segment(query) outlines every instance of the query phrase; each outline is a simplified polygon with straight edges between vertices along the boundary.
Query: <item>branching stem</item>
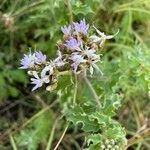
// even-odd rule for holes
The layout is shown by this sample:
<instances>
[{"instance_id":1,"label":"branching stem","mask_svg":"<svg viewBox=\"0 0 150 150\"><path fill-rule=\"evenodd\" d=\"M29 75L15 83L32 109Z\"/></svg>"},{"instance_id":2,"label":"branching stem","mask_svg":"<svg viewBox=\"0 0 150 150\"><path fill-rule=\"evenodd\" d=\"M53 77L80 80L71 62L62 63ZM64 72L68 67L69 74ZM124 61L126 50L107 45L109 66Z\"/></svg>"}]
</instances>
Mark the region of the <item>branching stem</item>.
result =
<instances>
[{"instance_id":1,"label":"branching stem","mask_svg":"<svg viewBox=\"0 0 150 150\"><path fill-rule=\"evenodd\" d=\"M142 140L145 138L150 136L150 128L146 128L146 129L139 133L135 135L128 140L128 145L127 143L126 149L129 149L127 148Z\"/></svg>"}]
</instances>

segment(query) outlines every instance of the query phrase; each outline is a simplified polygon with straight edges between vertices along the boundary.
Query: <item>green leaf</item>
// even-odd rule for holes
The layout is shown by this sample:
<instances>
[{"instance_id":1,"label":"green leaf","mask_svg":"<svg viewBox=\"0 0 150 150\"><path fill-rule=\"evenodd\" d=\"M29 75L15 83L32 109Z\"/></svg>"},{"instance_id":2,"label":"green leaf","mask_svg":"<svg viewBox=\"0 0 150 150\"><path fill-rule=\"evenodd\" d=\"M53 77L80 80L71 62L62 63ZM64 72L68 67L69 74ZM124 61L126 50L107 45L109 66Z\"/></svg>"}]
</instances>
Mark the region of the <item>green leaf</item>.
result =
<instances>
[{"instance_id":1,"label":"green leaf","mask_svg":"<svg viewBox=\"0 0 150 150\"><path fill-rule=\"evenodd\" d=\"M17 87L9 86L8 87L8 91L10 96L15 97L17 97L19 94L19 90L17 89L15 88Z\"/></svg>"},{"instance_id":2,"label":"green leaf","mask_svg":"<svg viewBox=\"0 0 150 150\"><path fill-rule=\"evenodd\" d=\"M87 132L93 132L91 131L95 132L99 130L99 126L96 121L89 118L89 115L84 112L83 108L77 105L75 106L73 106L70 108L65 109L64 112L65 115L69 121L73 122L74 125L78 125L80 122L82 125L82 129Z\"/></svg>"},{"instance_id":3,"label":"green leaf","mask_svg":"<svg viewBox=\"0 0 150 150\"><path fill-rule=\"evenodd\" d=\"M97 145L97 144L101 143L102 139L102 135L100 134L93 134L91 135L86 138L88 146L89 145L92 143L93 145Z\"/></svg>"},{"instance_id":4,"label":"green leaf","mask_svg":"<svg viewBox=\"0 0 150 150\"><path fill-rule=\"evenodd\" d=\"M27 78L24 72L24 71L17 69L15 70L9 70L9 74L12 79L18 82L27 83Z\"/></svg>"},{"instance_id":5,"label":"green leaf","mask_svg":"<svg viewBox=\"0 0 150 150\"><path fill-rule=\"evenodd\" d=\"M89 147L88 146L87 150L100 150L100 146L102 142L102 135L98 133L99 134L92 134L87 137L86 138L87 143Z\"/></svg>"},{"instance_id":6,"label":"green leaf","mask_svg":"<svg viewBox=\"0 0 150 150\"><path fill-rule=\"evenodd\" d=\"M53 115L51 111L47 111L41 115L36 119L27 127L23 130L21 130L20 134L16 135L15 137L18 145L20 149L22 148L30 150L37 150L40 144L46 145L45 144L47 143L47 139L51 131L54 120L53 122Z\"/></svg>"},{"instance_id":7,"label":"green leaf","mask_svg":"<svg viewBox=\"0 0 150 150\"><path fill-rule=\"evenodd\" d=\"M105 114L112 117L113 116L117 113L115 112L121 105L121 96L120 96L116 94L111 94L113 95L110 95L106 97L105 97L104 102L103 106L104 105L102 109L104 113Z\"/></svg>"},{"instance_id":8,"label":"green leaf","mask_svg":"<svg viewBox=\"0 0 150 150\"><path fill-rule=\"evenodd\" d=\"M76 2L75 6L73 8L73 13L76 15L81 14L85 15L84 16L89 14L93 14L94 12L91 7L87 5L83 5L82 3L78 2Z\"/></svg>"},{"instance_id":9,"label":"green leaf","mask_svg":"<svg viewBox=\"0 0 150 150\"><path fill-rule=\"evenodd\" d=\"M1 71L0 74L0 86L4 86L5 84L5 80L3 75Z\"/></svg>"},{"instance_id":10,"label":"green leaf","mask_svg":"<svg viewBox=\"0 0 150 150\"><path fill-rule=\"evenodd\" d=\"M7 96L7 90L5 86L6 85L4 77L2 73L0 71L0 97L1 99Z\"/></svg>"},{"instance_id":11,"label":"green leaf","mask_svg":"<svg viewBox=\"0 0 150 150\"><path fill-rule=\"evenodd\" d=\"M99 123L99 128L108 126L110 124L111 120L109 116L102 114L102 112L96 112L94 113L89 116L90 120L97 120L98 125Z\"/></svg>"}]
</instances>

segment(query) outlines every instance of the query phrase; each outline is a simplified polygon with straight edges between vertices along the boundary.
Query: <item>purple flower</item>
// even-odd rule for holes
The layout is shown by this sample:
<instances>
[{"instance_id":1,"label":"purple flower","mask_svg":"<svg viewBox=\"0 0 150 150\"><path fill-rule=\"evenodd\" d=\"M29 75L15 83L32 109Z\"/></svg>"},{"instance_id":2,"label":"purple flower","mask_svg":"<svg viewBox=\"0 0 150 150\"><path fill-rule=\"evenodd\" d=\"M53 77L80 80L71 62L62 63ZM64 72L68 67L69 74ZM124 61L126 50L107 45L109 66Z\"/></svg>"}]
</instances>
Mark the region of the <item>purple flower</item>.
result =
<instances>
[{"instance_id":1,"label":"purple flower","mask_svg":"<svg viewBox=\"0 0 150 150\"><path fill-rule=\"evenodd\" d=\"M38 72L34 72L33 74L35 78L31 78L31 80L32 82L30 83L35 85L32 90L33 91L42 86L43 84L43 82L39 77L37 73Z\"/></svg>"},{"instance_id":2,"label":"purple flower","mask_svg":"<svg viewBox=\"0 0 150 150\"><path fill-rule=\"evenodd\" d=\"M28 55L24 54L24 56L21 60L21 65L23 65L19 68L23 69L26 69L34 67L35 63L35 54L31 54L31 53Z\"/></svg>"},{"instance_id":3,"label":"purple flower","mask_svg":"<svg viewBox=\"0 0 150 150\"><path fill-rule=\"evenodd\" d=\"M71 64L71 66L76 74L78 67L81 63L83 63L87 61L85 60L84 60L83 56L76 54L75 54L71 56L70 59L71 60L74 62Z\"/></svg>"},{"instance_id":4,"label":"purple flower","mask_svg":"<svg viewBox=\"0 0 150 150\"><path fill-rule=\"evenodd\" d=\"M70 24L67 28L67 26L61 27L61 31L66 35L70 35L71 33L71 26Z\"/></svg>"},{"instance_id":5,"label":"purple flower","mask_svg":"<svg viewBox=\"0 0 150 150\"><path fill-rule=\"evenodd\" d=\"M98 62L99 60L100 62L100 56L95 53L97 52L93 49L90 49L86 48L85 50L85 54L88 58L90 60L94 63Z\"/></svg>"},{"instance_id":6,"label":"purple flower","mask_svg":"<svg viewBox=\"0 0 150 150\"><path fill-rule=\"evenodd\" d=\"M41 78L39 77L37 72L35 70L33 73L34 78L31 78L31 80L32 82L30 83L35 85L32 90L33 91L42 86L44 82L45 83L49 83L50 82L49 77L50 76L45 76L47 75L43 76L41 74Z\"/></svg>"},{"instance_id":7,"label":"purple flower","mask_svg":"<svg viewBox=\"0 0 150 150\"><path fill-rule=\"evenodd\" d=\"M50 64L44 68L41 72L41 77L44 78L45 76L49 76L53 74L54 72L54 68L53 64Z\"/></svg>"},{"instance_id":8,"label":"purple flower","mask_svg":"<svg viewBox=\"0 0 150 150\"><path fill-rule=\"evenodd\" d=\"M75 31L83 34L86 35L89 27L89 24L86 24L85 19L82 20L78 23L74 23L74 25Z\"/></svg>"},{"instance_id":9,"label":"purple flower","mask_svg":"<svg viewBox=\"0 0 150 150\"><path fill-rule=\"evenodd\" d=\"M102 47L106 40L108 40L114 38L114 36L115 36L119 33L119 29L114 35L105 35L105 33L100 31L101 30L99 30L94 26L93 26L96 31L97 32L99 36L94 35L90 36L91 41L95 43L100 43L100 47Z\"/></svg>"},{"instance_id":10,"label":"purple flower","mask_svg":"<svg viewBox=\"0 0 150 150\"><path fill-rule=\"evenodd\" d=\"M35 52L36 62L39 63L45 63L46 61L46 55L44 55L40 50L39 52Z\"/></svg>"},{"instance_id":11,"label":"purple flower","mask_svg":"<svg viewBox=\"0 0 150 150\"><path fill-rule=\"evenodd\" d=\"M65 44L67 48L72 50L76 50L80 51L80 48L79 48L81 44L81 43L76 40L75 38L71 37L70 39L66 41L66 44Z\"/></svg>"}]
</instances>

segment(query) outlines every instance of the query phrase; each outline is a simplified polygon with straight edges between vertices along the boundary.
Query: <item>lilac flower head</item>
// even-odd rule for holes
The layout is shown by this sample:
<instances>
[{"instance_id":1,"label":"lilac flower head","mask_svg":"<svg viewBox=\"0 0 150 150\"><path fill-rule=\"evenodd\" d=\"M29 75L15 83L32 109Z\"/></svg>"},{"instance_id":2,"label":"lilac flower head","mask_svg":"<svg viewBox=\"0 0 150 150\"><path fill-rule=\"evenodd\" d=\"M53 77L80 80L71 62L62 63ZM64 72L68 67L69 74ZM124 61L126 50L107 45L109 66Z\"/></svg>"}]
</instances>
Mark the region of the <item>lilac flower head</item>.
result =
<instances>
[{"instance_id":1,"label":"lilac flower head","mask_svg":"<svg viewBox=\"0 0 150 150\"><path fill-rule=\"evenodd\" d=\"M25 53L24 56L21 60L21 65L23 66L19 67L22 69L26 69L34 67L35 63L35 54L31 54L31 53L27 55Z\"/></svg>"},{"instance_id":2,"label":"lilac flower head","mask_svg":"<svg viewBox=\"0 0 150 150\"><path fill-rule=\"evenodd\" d=\"M75 54L71 56L70 59L71 60L74 62L71 64L71 66L76 74L77 70L77 69L80 64L86 62L86 61L83 57L83 56L76 54Z\"/></svg>"},{"instance_id":3,"label":"lilac flower head","mask_svg":"<svg viewBox=\"0 0 150 150\"><path fill-rule=\"evenodd\" d=\"M63 66L65 63L62 59L62 55L60 50L58 50L57 53L57 57L54 61L55 65L59 67Z\"/></svg>"},{"instance_id":4,"label":"lilac flower head","mask_svg":"<svg viewBox=\"0 0 150 150\"><path fill-rule=\"evenodd\" d=\"M86 24L85 19L82 20L78 23L74 23L74 25L75 31L83 34L86 35L89 28L89 24Z\"/></svg>"},{"instance_id":5,"label":"lilac flower head","mask_svg":"<svg viewBox=\"0 0 150 150\"><path fill-rule=\"evenodd\" d=\"M44 76L40 78L38 75L38 74L35 70L33 73L34 78L31 78L31 80L32 82L30 83L35 85L32 90L33 91L42 86L44 82L45 83L49 83L50 79L49 81L49 76Z\"/></svg>"},{"instance_id":6,"label":"lilac flower head","mask_svg":"<svg viewBox=\"0 0 150 150\"><path fill-rule=\"evenodd\" d=\"M53 74L54 72L54 66L51 64L50 64L44 68L41 73L41 77L49 76Z\"/></svg>"},{"instance_id":7,"label":"lilac flower head","mask_svg":"<svg viewBox=\"0 0 150 150\"><path fill-rule=\"evenodd\" d=\"M85 53L88 58L88 59L94 63L98 62L99 60L100 62L100 57L97 53L96 55L96 51L93 49L86 48L85 51Z\"/></svg>"},{"instance_id":8,"label":"lilac flower head","mask_svg":"<svg viewBox=\"0 0 150 150\"><path fill-rule=\"evenodd\" d=\"M94 26L93 26L96 31L97 32L99 36L95 35L90 36L91 41L95 43L99 43L100 45L101 48L107 39L108 40L113 38L119 33L119 29L114 35L105 35L105 33L100 31L101 30L99 30Z\"/></svg>"},{"instance_id":9,"label":"lilac flower head","mask_svg":"<svg viewBox=\"0 0 150 150\"><path fill-rule=\"evenodd\" d=\"M36 62L39 63L45 63L46 61L46 55L44 55L40 50L39 52L35 52Z\"/></svg>"},{"instance_id":10,"label":"lilac flower head","mask_svg":"<svg viewBox=\"0 0 150 150\"><path fill-rule=\"evenodd\" d=\"M80 51L80 48L79 48L81 44L81 43L76 40L76 39L72 37L68 40L67 40L65 45L68 46L66 47L72 50L76 50Z\"/></svg>"},{"instance_id":11,"label":"lilac flower head","mask_svg":"<svg viewBox=\"0 0 150 150\"><path fill-rule=\"evenodd\" d=\"M70 24L67 28L67 26L61 27L61 31L66 35L70 35L71 33L71 26Z\"/></svg>"}]
</instances>

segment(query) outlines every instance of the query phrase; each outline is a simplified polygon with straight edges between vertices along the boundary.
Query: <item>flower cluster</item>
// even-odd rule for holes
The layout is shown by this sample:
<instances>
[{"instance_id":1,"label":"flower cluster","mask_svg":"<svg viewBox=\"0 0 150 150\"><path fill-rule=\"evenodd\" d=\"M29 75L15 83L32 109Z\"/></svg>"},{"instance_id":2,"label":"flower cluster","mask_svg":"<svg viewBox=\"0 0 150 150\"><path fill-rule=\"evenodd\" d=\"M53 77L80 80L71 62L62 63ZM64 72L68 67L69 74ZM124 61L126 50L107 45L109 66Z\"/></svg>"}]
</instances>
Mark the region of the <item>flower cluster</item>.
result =
<instances>
[{"instance_id":1,"label":"flower cluster","mask_svg":"<svg viewBox=\"0 0 150 150\"><path fill-rule=\"evenodd\" d=\"M90 74L93 74L94 69L99 70L100 72L100 70L96 64L96 63L100 61L100 56L97 51L101 48L104 43L106 39L110 39L114 37L116 35L111 35L107 36L96 28L94 27L96 31L97 35L89 35L89 24L86 23L84 19L79 22L75 22L72 24L68 26L61 27L61 30L64 35L62 40L61 41L57 43L58 50L57 51L57 55L56 59L52 60L47 60L47 57L43 53L39 51L40 52L31 53L27 55L24 55L23 59L21 59L21 69L26 69L28 70L28 74L32 76L31 80L31 84L35 85L32 90L35 90L40 87L44 84L48 84L47 89L50 90L52 86L56 85L57 81L57 75L59 71L61 71L72 70L74 74L80 73L83 69L83 68L90 71Z\"/></svg>"},{"instance_id":2,"label":"flower cluster","mask_svg":"<svg viewBox=\"0 0 150 150\"><path fill-rule=\"evenodd\" d=\"M96 63L100 61L100 55L98 54L98 50L101 48L105 41L105 40L113 38L117 33L114 35L106 35L102 32L97 29L97 28L93 26L96 31L97 34L91 35L89 33L89 23L88 25L85 21L85 19L84 19L79 22L76 22L68 26L65 26L61 28L62 33L63 31L64 36L62 41L58 43L58 46L60 50L65 57L65 59L70 65L74 73L80 73L81 70L82 72L82 68L87 68L89 69L91 74L93 74L94 67L95 69L100 71L101 70L97 67Z\"/></svg>"},{"instance_id":3,"label":"flower cluster","mask_svg":"<svg viewBox=\"0 0 150 150\"><path fill-rule=\"evenodd\" d=\"M119 147L113 139L109 139L105 140L101 146L101 149L104 150L119 150Z\"/></svg>"},{"instance_id":4,"label":"flower cluster","mask_svg":"<svg viewBox=\"0 0 150 150\"><path fill-rule=\"evenodd\" d=\"M40 87L45 83L46 84L54 85L55 82L56 84L56 71L57 61L54 65L54 62L50 60L51 61L47 61L46 55L45 55L40 51L32 54L24 55L24 56L21 60L21 65L23 65L19 68L23 69L27 69L30 76L32 76L31 79L31 84L35 85L32 90L33 91ZM47 89L49 89L49 86L47 86Z\"/></svg>"}]
</instances>

